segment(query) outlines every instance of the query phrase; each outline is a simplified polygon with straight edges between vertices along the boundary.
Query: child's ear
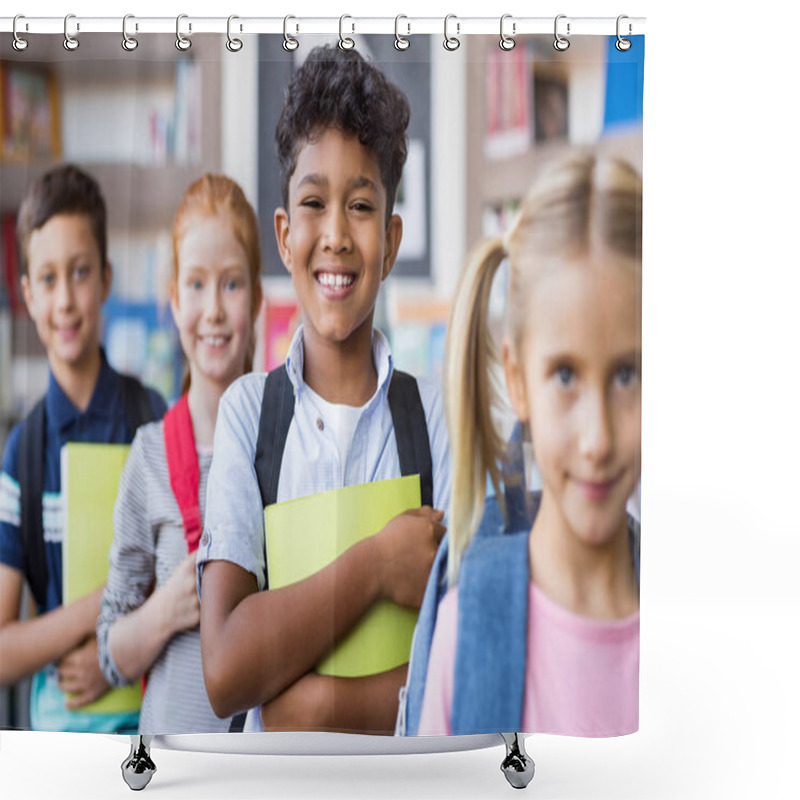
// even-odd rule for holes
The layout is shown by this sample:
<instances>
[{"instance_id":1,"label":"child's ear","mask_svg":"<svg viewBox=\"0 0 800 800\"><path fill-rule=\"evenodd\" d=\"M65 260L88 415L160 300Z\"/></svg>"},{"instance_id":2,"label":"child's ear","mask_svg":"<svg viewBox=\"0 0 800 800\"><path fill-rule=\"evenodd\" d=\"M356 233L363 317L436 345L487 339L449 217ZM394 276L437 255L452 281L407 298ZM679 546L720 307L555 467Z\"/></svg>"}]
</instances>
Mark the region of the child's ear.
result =
<instances>
[{"instance_id":1,"label":"child's ear","mask_svg":"<svg viewBox=\"0 0 800 800\"><path fill-rule=\"evenodd\" d=\"M178 322L180 311L178 300L178 294L176 281L172 279L169 284L169 299L170 307L173 319L177 326Z\"/></svg>"},{"instance_id":2,"label":"child's ear","mask_svg":"<svg viewBox=\"0 0 800 800\"><path fill-rule=\"evenodd\" d=\"M31 283L28 274L21 275L20 283L25 303L31 319L35 319L33 304L33 299Z\"/></svg>"},{"instance_id":3,"label":"child's ear","mask_svg":"<svg viewBox=\"0 0 800 800\"><path fill-rule=\"evenodd\" d=\"M292 264L291 249L289 243L289 214L284 208L280 207L274 211L274 223L276 240L282 262L289 273L292 273Z\"/></svg>"},{"instance_id":4,"label":"child's ear","mask_svg":"<svg viewBox=\"0 0 800 800\"><path fill-rule=\"evenodd\" d=\"M110 294L113 280L113 269L110 261L106 261L105 268L101 270L102 292L102 298L101 302L105 303Z\"/></svg>"},{"instance_id":5,"label":"child's ear","mask_svg":"<svg viewBox=\"0 0 800 800\"><path fill-rule=\"evenodd\" d=\"M386 232L383 267L382 272L382 280L385 280L391 272L396 261L397 256L402 238L403 229L402 218L396 214L391 216Z\"/></svg>"},{"instance_id":6,"label":"child's ear","mask_svg":"<svg viewBox=\"0 0 800 800\"><path fill-rule=\"evenodd\" d=\"M502 348L502 356L508 394L512 406L519 420L524 423L528 422L529 413L524 375L518 356L508 339L504 337Z\"/></svg>"}]
</instances>

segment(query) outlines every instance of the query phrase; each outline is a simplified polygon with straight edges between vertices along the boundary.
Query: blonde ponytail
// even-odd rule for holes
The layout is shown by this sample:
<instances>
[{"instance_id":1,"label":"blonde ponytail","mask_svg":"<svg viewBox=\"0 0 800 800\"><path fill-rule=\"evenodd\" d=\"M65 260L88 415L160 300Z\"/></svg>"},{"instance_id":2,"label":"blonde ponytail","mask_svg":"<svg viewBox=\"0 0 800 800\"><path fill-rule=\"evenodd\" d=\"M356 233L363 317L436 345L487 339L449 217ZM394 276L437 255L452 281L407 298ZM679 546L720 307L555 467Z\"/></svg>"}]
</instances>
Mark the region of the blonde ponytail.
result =
<instances>
[{"instance_id":1,"label":"blonde ponytail","mask_svg":"<svg viewBox=\"0 0 800 800\"><path fill-rule=\"evenodd\" d=\"M506 254L501 239L495 238L481 243L472 254L458 286L451 313L446 341L445 408L450 438L453 469L451 503L448 515L449 543L448 577L451 585L456 582L461 558L476 530L482 515L486 492L486 475L488 471L498 497L500 477L498 461L503 452L503 442L492 421L492 409L496 406L500 389L496 372L491 365L499 363L498 349L489 326L489 303L493 279Z\"/></svg>"}]
</instances>

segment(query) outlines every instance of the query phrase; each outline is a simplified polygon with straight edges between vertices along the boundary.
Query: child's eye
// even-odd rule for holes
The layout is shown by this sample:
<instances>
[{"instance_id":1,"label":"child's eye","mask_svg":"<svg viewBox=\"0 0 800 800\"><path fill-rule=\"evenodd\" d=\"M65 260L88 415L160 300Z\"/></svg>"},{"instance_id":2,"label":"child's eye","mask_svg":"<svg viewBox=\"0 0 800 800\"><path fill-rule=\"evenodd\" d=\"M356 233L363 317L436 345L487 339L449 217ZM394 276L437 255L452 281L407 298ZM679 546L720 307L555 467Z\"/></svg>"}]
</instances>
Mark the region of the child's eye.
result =
<instances>
[{"instance_id":1,"label":"child's eye","mask_svg":"<svg viewBox=\"0 0 800 800\"><path fill-rule=\"evenodd\" d=\"M89 272L89 267L84 265L75 268L74 272L74 276L76 280L83 280L88 276Z\"/></svg>"},{"instance_id":2,"label":"child's eye","mask_svg":"<svg viewBox=\"0 0 800 800\"><path fill-rule=\"evenodd\" d=\"M615 380L618 385L624 388L632 386L635 382L637 378L637 371L635 367L630 365L624 365L618 369L615 375Z\"/></svg>"},{"instance_id":3,"label":"child's eye","mask_svg":"<svg viewBox=\"0 0 800 800\"><path fill-rule=\"evenodd\" d=\"M352 204L352 209L358 212L367 213L371 212L375 209L371 204L365 201L357 201Z\"/></svg>"},{"instance_id":4,"label":"child's eye","mask_svg":"<svg viewBox=\"0 0 800 800\"><path fill-rule=\"evenodd\" d=\"M308 198L301 201L300 205L304 207L313 209L318 210L323 208L323 204L322 201L316 198Z\"/></svg>"},{"instance_id":5,"label":"child's eye","mask_svg":"<svg viewBox=\"0 0 800 800\"><path fill-rule=\"evenodd\" d=\"M228 279L224 284L224 288L229 291L233 291L241 287L242 283L241 279Z\"/></svg>"},{"instance_id":6,"label":"child's eye","mask_svg":"<svg viewBox=\"0 0 800 800\"><path fill-rule=\"evenodd\" d=\"M574 370L570 367L566 366L560 366L555 373L556 378L560 385L566 388L570 387L574 383L575 377Z\"/></svg>"},{"instance_id":7,"label":"child's eye","mask_svg":"<svg viewBox=\"0 0 800 800\"><path fill-rule=\"evenodd\" d=\"M196 279L189 282L189 287L196 291L202 289L203 285L201 280Z\"/></svg>"},{"instance_id":8,"label":"child's eye","mask_svg":"<svg viewBox=\"0 0 800 800\"><path fill-rule=\"evenodd\" d=\"M39 276L41 277L38 279L47 287L52 287L55 283L55 277L54 273L46 273Z\"/></svg>"}]
</instances>

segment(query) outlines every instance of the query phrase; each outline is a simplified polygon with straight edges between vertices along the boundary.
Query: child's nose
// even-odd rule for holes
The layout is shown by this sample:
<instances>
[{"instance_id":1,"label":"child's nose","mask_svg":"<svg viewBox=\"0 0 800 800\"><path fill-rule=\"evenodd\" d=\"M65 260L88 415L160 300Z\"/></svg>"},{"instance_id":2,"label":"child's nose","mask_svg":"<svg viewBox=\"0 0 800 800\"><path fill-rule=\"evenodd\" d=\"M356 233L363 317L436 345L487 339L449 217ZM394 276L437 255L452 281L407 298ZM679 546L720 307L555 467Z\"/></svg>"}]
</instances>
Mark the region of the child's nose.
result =
<instances>
[{"instance_id":1,"label":"child's nose","mask_svg":"<svg viewBox=\"0 0 800 800\"><path fill-rule=\"evenodd\" d=\"M205 310L206 316L208 320L217 321L224 317L224 307L221 294L222 290L216 287L210 287L206 297Z\"/></svg>"},{"instance_id":2,"label":"child's nose","mask_svg":"<svg viewBox=\"0 0 800 800\"><path fill-rule=\"evenodd\" d=\"M340 252L347 249L350 243L349 226L348 228L347 216L344 210L333 205L326 216L324 234L324 246L336 252Z\"/></svg>"},{"instance_id":3,"label":"child's nose","mask_svg":"<svg viewBox=\"0 0 800 800\"><path fill-rule=\"evenodd\" d=\"M599 392L587 399L585 418L580 441L581 454L593 462L602 462L611 454L613 447L613 425L610 405L603 393Z\"/></svg>"},{"instance_id":4,"label":"child's nose","mask_svg":"<svg viewBox=\"0 0 800 800\"><path fill-rule=\"evenodd\" d=\"M71 281L67 278L63 278L57 281L56 296L58 307L63 310L71 308L74 301L74 288Z\"/></svg>"}]
</instances>

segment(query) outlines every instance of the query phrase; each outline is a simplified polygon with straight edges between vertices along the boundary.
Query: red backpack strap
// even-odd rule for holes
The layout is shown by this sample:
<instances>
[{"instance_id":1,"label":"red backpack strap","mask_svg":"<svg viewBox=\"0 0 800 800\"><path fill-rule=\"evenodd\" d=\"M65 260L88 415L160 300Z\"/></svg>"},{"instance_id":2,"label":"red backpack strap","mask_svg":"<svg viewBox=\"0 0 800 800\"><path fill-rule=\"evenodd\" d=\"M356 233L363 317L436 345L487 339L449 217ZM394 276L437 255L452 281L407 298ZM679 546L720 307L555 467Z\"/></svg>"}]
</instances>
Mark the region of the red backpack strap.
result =
<instances>
[{"instance_id":1,"label":"red backpack strap","mask_svg":"<svg viewBox=\"0 0 800 800\"><path fill-rule=\"evenodd\" d=\"M181 513L186 541L190 553L197 550L202 529L202 522L199 505L199 466L187 395L184 394L175 405L165 415L163 420L166 455L171 487Z\"/></svg>"}]
</instances>

